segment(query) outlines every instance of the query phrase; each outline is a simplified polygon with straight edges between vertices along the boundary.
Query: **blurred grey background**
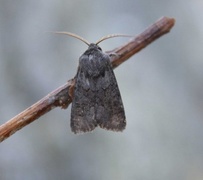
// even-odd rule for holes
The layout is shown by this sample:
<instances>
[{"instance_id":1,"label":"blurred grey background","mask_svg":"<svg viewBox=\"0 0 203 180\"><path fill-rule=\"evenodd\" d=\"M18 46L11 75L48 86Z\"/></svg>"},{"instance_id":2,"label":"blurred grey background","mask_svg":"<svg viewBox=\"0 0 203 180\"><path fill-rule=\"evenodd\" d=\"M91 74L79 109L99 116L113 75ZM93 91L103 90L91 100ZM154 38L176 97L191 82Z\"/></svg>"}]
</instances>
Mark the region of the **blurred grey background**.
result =
<instances>
[{"instance_id":1,"label":"blurred grey background","mask_svg":"<svg viewBox=\"0 0 203 180\"><path fill-rule=\"evenodd\" d=\"M105 34L120 33L137 35L161 17L166 16L176 18L175 26L170 33L162 37L140 52L115 70L116 75L125 108L127 120L127 129L122 133L109 132L98 128L94 132L81 135L74 135L70 129L70 106L67 110L54 109L33 123L27 126L0 144L0 180L53 180L57 179L88 180L129 180L133 179L146 180L203 180L203 49L203 0L188 1L180 0L163 1L159 0L152 1L140 0L114 0L110 1L80 0L37 1L33 0L0 0L0 123L2 124L36 102L71 78L76 74L79 56L88 48L85 44L73 38L49 33L49 31L69 31L80 35L93 43ZM116 38L100 43L104 51L117 47L128 41L128 38Z\"/></svg>"}]
</instances>

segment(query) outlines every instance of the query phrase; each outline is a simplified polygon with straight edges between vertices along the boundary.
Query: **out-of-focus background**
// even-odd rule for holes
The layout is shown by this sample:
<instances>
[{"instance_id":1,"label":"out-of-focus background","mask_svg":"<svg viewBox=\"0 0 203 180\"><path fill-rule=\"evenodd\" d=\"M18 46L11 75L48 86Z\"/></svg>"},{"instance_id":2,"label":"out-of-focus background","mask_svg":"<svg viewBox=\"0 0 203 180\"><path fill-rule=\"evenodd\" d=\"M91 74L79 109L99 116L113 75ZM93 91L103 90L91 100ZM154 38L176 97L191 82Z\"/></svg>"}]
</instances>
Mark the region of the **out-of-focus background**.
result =
<instances>
[{"instance_id":1,"label":"out-of-focus background","mask_svg":"<svg viewBox=\"0 0 203 180\"><path fill-rule=\"evenodd\" d=\"M105 0L101 1L89 0L84 1L80 0L37 1L33 0L0 0L0 124L4 123L64 83L76 74L79 56L88 48L85 44L73 38L49 33L49 31L69 31L80 35L93 43L106 34L119 33L137 35L161 17L166 16L176 18L175 26L170 33L162 37L121 65L115 71L125 108L127 120L127 129L122 133L109 132L98 128L94 132L81 135L74 135L70 129L70 107L66 110L54 109L33 123L27 126L0 144L0 180L53 180L57 179L108 180L114 179L121 180L137 179L142 180L203 180L203 22L203 0L188 1L182 0L160 1L126 0ZM129 38L114 38L100 44L104 51L110 50L127 42Z\"/></svg>"}]
</instances>

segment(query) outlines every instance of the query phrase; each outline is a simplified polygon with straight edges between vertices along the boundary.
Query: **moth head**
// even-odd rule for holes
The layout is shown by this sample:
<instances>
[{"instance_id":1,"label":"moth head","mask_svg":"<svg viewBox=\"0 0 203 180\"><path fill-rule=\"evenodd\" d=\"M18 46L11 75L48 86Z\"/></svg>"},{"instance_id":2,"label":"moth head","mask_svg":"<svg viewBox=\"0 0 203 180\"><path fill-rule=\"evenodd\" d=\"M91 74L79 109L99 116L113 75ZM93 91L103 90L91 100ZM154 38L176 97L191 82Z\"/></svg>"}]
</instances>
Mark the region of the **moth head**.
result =
<instances>
[{"instance_id":1,"label":"moth head","mask_svg":"<svg viewBox=\"0 0 203 180\"><path fill-rule=\"evenodd\" d=\"M89 47L93 45L93 44L97 46L98 44L107 39L113 38L116 37L131 37L133 36L122 34L113 34L105 36L100 39L95 43L89 43L87 40L76 34L68 32L61 32L57 31L59 32L53 32L56 34L61 34L70 36L80 40L89 46Z\"/></svg>"}]
</instances>

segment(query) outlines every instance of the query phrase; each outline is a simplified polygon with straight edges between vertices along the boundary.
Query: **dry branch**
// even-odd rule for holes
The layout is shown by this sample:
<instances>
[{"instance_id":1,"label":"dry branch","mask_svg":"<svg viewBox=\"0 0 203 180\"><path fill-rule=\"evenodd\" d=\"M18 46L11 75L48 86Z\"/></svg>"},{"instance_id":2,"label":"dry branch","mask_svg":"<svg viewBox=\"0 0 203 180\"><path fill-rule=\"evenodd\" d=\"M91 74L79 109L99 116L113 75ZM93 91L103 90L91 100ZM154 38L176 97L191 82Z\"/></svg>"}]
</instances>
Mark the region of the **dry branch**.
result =
<instances>
[{"instance_id":1,"label":"dry branch","mask_svg":"<svg viewBox=\"0 0 203 180\"><path fill-rule=\"evenodd\" d=\"M8 121L4 124L0 126L0 142L11 136L13 134L20 129L34 121L49 111L56 107L60 107L64 109L68 107L68 105L72 102L72 98L74 85L74 79L70 79L67 83L55 90L39 101L19 114ZM161 36L169 32L175 23L175 19L166 17L163 17L149 27L142 33L130 41L128 43L106 53L113 53L119 56L112 56L111 59L112 67L115 68L128 59L133 55L138 52L142 49Z\"/></svg>"}]
</instances>

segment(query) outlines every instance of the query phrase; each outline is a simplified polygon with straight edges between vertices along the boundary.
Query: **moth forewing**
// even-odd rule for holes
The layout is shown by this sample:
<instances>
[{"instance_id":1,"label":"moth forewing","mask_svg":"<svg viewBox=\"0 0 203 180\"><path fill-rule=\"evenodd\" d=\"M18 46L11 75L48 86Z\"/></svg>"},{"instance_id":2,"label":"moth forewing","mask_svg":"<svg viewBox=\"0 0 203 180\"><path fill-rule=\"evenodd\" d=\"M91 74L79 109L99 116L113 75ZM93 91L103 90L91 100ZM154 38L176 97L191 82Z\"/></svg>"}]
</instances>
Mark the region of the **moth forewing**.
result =
<instances>
[{"instance_id":1,"label":"moth forewing","mask_svg":"<svg viewBox=\"0 0 203 180\"><path fill-rule=\"evenodd\" d=\"M115 76L112 68L110 62L108 55L104 54L98 46L94 44L90 44L89 48L85 52L80 58L79 68L76 77L76 81L71 111L71 128L74 133L78 133L92 131L98 126L105 129L115 131L122 131L126 125L125 114L121 97Z\"/></svg>"}]
</instances>

